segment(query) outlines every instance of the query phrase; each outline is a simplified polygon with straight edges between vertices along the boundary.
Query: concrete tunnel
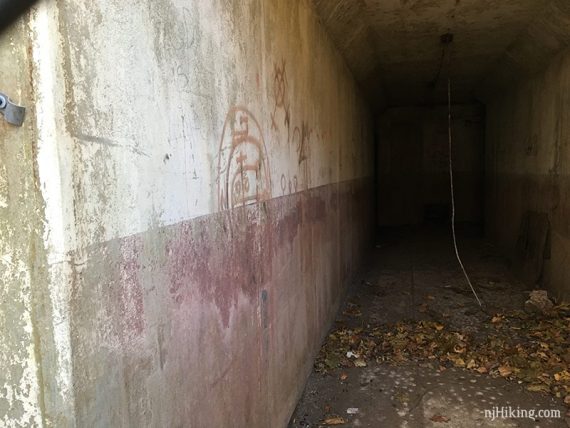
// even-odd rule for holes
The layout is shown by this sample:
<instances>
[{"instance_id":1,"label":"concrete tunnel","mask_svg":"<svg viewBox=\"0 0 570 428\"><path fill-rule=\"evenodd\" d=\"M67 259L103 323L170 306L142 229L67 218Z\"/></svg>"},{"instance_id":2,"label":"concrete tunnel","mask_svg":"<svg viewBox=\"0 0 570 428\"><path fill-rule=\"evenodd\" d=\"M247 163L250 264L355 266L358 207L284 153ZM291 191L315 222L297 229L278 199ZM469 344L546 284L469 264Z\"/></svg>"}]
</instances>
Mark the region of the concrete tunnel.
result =
<instances>
[{"instance_id":1,"label":"concrete tunnel","mask_svg":"<svg viewBox=\"0 0 570 428\"><path fill-rule=\"evenodd\" d=\"M380 317L400 307L413 312L431 275L449 274L453 287L467 290L466 305L478 309L453 252L450 215L453 207L458 245L467 272L485 304L511 304L526 290L541 289L558 305L570 296L570 2L563 0L221 0L60 1L41 0L0 33L0 313L0 427L270 427L335 425L356 426L470 426L469 418L447 422L443 416L405 425L398 419L351 419L349 414L302 426L294 414L322 344L346 300L364 284L363 270L390 268L399 281L378 280L372 316ZM497 252L505 277L514 284L503 300L486 297L484 287L498 283L480 272L475 254L482 245ZM412 295L404 278L414 266L409 260L419 260ZM453 155L454 208L451 201L449 166L450 130ZM390 376L377 375L380 386Z\"/></svg>"}]
</instances>

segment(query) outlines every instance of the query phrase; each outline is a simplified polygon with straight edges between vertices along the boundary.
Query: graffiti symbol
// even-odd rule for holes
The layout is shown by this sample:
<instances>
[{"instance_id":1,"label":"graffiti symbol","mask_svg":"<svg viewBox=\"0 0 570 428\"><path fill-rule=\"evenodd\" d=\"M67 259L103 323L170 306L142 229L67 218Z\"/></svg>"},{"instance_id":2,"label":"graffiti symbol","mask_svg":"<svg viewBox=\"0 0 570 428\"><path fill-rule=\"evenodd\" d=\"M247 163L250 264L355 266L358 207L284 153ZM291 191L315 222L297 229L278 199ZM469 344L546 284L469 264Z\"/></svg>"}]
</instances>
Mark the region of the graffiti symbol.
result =
<instances>
[{"instance_id":1,"label":"graffiti symbol","mask_svg":"<svg viewBox=\"0 0 570 428\"><path fill-rule=\"evenodd\" d=\"M275 65L274 72L274 90L275 104L276 108L280 108L285 107L285 100L287 89L287 78L285 68L285 59L280 66Z\"/></svg>"},{"instance_id":2,"label":"graffiti symbol","mask_svg":"<svg viewBox=\"0 0 570 428\"><path fill-rule=\"evenodd\" d=\"M218 198L220 210L225 210L270 199L271 195L271 187L268 157L263 135L258 122L252 114L247 109L240 107L234 107L228 113L223 129L219 152L218 171Z\"/></svg>"}]
</instances>

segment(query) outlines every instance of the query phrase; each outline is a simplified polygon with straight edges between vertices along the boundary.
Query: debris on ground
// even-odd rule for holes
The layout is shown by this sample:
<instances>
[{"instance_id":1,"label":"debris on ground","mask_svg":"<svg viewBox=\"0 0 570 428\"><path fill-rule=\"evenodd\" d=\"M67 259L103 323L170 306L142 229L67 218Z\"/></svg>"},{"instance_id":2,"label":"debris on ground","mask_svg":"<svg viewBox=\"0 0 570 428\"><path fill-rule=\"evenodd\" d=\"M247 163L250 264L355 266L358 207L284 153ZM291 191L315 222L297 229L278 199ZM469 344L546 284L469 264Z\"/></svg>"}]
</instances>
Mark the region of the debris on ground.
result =
<instances>
[{"instance_id":1,"label":"debris on ground","mask_svg":"<svg viewBox=\"0 0 570 428\"><path fill-rule=\"evenodd\" d=\"M548 298L547 291L543 290L534 290L529 293L529 299L525 303L525 309L530 312L546 313L552 310L554 306L553 302Z\"/></svg>"},{"instance_id":2,"label":"debris on ground","mask_svg":"<svg viewBox=\"0 0 570 428\"><path fill-rule=\"evenodd\" d=\"M385 363L396 365L411 361L425 363L440 371L452 367L456 367L524 383L529 391L547 393L563 399L570 406L570 305L560 305L536 312L517 310L490 316L481 328L487 332L486 337L482 339L466 333L452 330L442 322L424 320L416 322L404 321L393 324L369 325L353 328L340 326L329 334L315 363L315 371L322 373L328 373L337 368L364 367L370 362ZM543 293L530 294L534 302L543 301ZM350 310L356 312L356 307Z\"/></svg>"},{"instance_id":3,"label":"debris on ground","mask_svg":"<svg viewBox=\"0 0 570 428\"><path fill-rule=\"evenodd\" d=\"M325 419L322 423L325 425L329 425L329 426L346 424L347 422L348 421L343 418L338 416L333 416L335 417L330 417Z\"/></svg>"},{"instance_id":4,"label":"debris on ground","mask_svg":"<svg viewBox=\"0 0 570 428\"><path fill-rule=\"evenodd\" d=\"M362 314L358 306L358 305L349 302L343 314L347 316L356 318L362 316Z\"/></svg>"},{"instance_id":5,"label":"debris on ground","mask_svg":"<svg viewBox=\"0 0 570 428\"><path fill-rule=\"evenodd\" d=\"M434 422L446 423L449 422L449 418L439 414L438 414L431 417L430 420Z\"/></svg>"}]
</instances>

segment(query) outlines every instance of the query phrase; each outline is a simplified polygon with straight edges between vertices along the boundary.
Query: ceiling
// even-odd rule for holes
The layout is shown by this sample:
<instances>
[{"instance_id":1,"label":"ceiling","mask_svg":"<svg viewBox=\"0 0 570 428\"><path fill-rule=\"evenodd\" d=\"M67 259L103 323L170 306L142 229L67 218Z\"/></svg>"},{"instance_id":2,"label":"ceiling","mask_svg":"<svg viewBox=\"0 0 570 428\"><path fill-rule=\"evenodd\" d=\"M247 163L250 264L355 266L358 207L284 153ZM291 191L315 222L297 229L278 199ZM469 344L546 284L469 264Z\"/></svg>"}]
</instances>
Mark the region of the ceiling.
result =
<instances>
[{"instance_id":1,"label":"ceiling","mask_svg":"<svg viewBox=\"0 0 570 428\"><path fill-rule=\"evenodd\" d=\"M566 0L312 0L317 13L334 42L344 56L353 73L375 105L414 105L446 102L447 96L447 61L437 85L430 85L438 74L442 55L441 35L450 32L454 34L450 65L454 102L468 102L484 85L503 84L506 77L514 73L518 75L535 71L570 42L570 1Z\"/></svg>"}]
</instances>

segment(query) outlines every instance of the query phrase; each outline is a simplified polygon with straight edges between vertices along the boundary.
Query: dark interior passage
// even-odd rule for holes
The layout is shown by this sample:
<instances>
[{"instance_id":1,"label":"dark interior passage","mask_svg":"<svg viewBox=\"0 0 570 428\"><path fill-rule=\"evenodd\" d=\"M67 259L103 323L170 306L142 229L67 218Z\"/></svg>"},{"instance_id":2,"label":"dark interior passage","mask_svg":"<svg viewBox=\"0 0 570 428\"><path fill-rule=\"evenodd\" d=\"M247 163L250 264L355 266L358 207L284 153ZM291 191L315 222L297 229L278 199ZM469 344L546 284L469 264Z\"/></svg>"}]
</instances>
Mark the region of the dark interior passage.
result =
<instances>
[{"instance_id":1,"label":"dark interior passage","mask_svg":"<svg viewBox=\"0 0 570 428\"><path fill-rule=\"evenodd\" d=\"M568 19L570 8L565 1L525 0L504 2L484 1L429 1L351 2L314 0L316 10L360 85L372 108L376 137L376 215L378 227L449 223L451 208L448 135L451 130L456 210L456 222L478 225L482 235L498 246L513 264L519 278L530 286L545 288L557 299L567 298L569 291L569 232L568 174L569 146ZM451 103L452 125L448 121L448 103Z\"/></svg>"},{"instance_id":2,"label":"dark interior passage","mask_svg":"<svg viewBox=\"0 0 570 428\"><path fill-rule=\"evenodd\" d=\"M568 167L570 160L570 52L570 5L561 1L466 1L442 2L416 1L347 3L315 1L318 11L374 107L376 136L376 213L378 244L371 263L360 273L321 349L302 398L289 425L295 427L340 425L379 427L566 426L569 385L563 379L570 364L567 309L563 303L570 295ZM559 417L490 420L484 410L502 406L557 409ZM469 278L484 306L480 308L454 254L451 226L454 207L459 249ZM535 297L548 309L532 311ZM462 344L448 347L440 341L459 339ZM540 347L550 349L548 356L541 354ZM450 168L453 173L453 207Z\"/></svg>"},{"instance_id":3,"label":"dark interior passage","mask_svg":"<svg viewBox=\"0 0 570 428\"><path fill-rule=\"evenodd\" d=\"M378 222L381 227L430 223L449 223L451 210L451 200L449 171L448 124L448 107L440 105L428 107L398 107L388 109L381 114L378 121L379 134L383 136L379 141L377 190L378 194ZM456 201L456 219L458 223L484 224L484 177L485 123L484 108L482 104L452 105L453 120L452 131L454 144L453 157L454 181Z\"/></svg>"}]
</instances>

